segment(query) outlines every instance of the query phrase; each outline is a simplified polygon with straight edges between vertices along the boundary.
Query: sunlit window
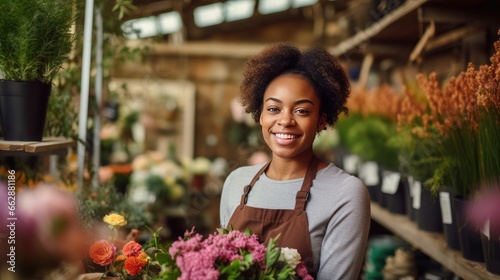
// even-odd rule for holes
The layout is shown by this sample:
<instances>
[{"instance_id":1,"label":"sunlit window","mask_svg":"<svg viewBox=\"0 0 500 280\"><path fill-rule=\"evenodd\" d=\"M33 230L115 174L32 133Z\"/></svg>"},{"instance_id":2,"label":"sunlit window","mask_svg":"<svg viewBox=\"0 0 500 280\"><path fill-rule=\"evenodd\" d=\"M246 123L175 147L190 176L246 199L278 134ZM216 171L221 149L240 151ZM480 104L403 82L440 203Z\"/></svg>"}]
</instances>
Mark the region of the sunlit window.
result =
<instances>
[{"instance_id":1,"label":"sunlit window","mask_svg":"<svg viewBox=\"0 0 500 280\"><path fill-rule=\"evenodd\" d=\"M199 27L204 27L219 24L224 21L223 3L215 3L210 5L200 6L194 9L194 18L195 24Z\"/></svg>"},{"instance_id":2,"label":"sunlit window","mask_svg":"<svg viewBox=\"0 0 500 280\"><path fill-rule=\"evenodd\" d=\"M269 14L284 11L290 8L290 0L261 0L260 2L259 0L259 5L258 9L259 13L264 14Z\"/></svg>"},{"instance_id":3,"label":"sunlit window","mask_svg":"<svg viewBox=\"0 0 500 280\"><path fill-rule=\"evenodd\" d=\"M253 14L257 0L230 0L225 2L221 2L200 6L194 9L194 23L199 27L213 26L218 24L250 18ZM122 27L126 37L132 39L144 38L173 33L182 29L183 24L181 16L177 11L173 11L154 16L136 19L125 22ZM284 11L290 9L291 7L296 8L312 5L318 2L318 0L259 0L258 12L262 14L270 14Z\"/></svg>"},{"instance_id":4,"label":"sunlit window","mask_svg":"<svg viewBox=\"0 0 500 280\"><path fill-rule=\"evenodd\" d=\"M158 29L156 17L151 16L153 17L149 17L131 20L128 21L123 24L122 28L124 31L127 38L133 39L150 37L158 35Z\"/></svg>"},{"instance_id":5,"label":"sunlit window","mask_svg":"<svg viewBox=\"0 0 500 280\"><path fill-rule=\"evenodd\" d=\"M225 3L226 15L226 21L233 21L245 19L251 17L253 14L255 4L255 0L239 0L237 1L229 1Z\"/></svg>"},{"instance_id":6,"label":"sunlit window","mask_svg":"<svg viewBox=\"0 0 500 280\"><path fill-rule=\"evenodd\" d=\"M164 13L159 15L158 17L160 28L161 35L162 34L168 34L176 32L182 29L182 22L180 14L176 11L171 11L173 12Z\"/></svg>"},{"instance_id":7,"label":"sunlit window","mask_svg":"<svg viewBox=\"0 0 500 280\"><path fill-rule=\"evenodd\" d=\"M292 6L294 8L296 8L308 6L312 5L318 2L318 0L294 0Z\"/></svg>"}]
</instances>

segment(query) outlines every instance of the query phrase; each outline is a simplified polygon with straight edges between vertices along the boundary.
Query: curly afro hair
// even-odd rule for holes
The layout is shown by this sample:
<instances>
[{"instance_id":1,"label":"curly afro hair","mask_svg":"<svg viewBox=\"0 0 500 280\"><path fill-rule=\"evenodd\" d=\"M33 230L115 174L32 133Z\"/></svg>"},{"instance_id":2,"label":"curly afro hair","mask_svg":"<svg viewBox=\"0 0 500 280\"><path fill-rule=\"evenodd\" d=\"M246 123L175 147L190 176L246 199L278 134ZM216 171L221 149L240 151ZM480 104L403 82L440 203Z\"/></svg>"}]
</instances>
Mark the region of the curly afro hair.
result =
<instances>
[{"instance_id":1,"label":"curly afro hair","mask_svg":"<svg viewBox=\"0 0 500 280\"><path fill-rule=\"evenodd\" d=\"M245 108L247 113L250 113L255 121L258 122L262 111L263 101L263 97L267 87L276 77L286 74L297 74L302 76L312 84L321 101L321 105L320 114L326 114L326 123L331 126L335 124L341 112L348 115L348 109L345 104L350 93L350 86L348 78L344 70L335 57L322 47L316 46L302 52L295 46L286 43L276 43L267 47L260 53L249 59L245 66L244 78L240 87L241 93L240 99L241 103Z\"/></svg>"}]
</instances>

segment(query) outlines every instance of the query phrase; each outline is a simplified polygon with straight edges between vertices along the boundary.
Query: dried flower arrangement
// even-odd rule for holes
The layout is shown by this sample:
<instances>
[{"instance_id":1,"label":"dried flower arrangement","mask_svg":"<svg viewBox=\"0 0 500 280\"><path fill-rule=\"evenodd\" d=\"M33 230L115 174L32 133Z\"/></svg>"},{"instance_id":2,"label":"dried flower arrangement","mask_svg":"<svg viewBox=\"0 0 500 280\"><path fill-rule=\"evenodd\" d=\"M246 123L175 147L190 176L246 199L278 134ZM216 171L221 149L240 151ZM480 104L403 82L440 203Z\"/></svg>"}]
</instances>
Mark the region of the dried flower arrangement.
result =
<instances>
[{"instance_id":1,"label":"dried flower arrangement","mask_svg":"<svg viewBox=\"0 0 500 280\"><path fill-rule=\"evenodd\" d=\"M428 179L424 184L428 186L435 192L443 185L451 186L462 196L467 197L478 184L494 179L500 169L500 160L495 155L500 154L500 149L496 144L500 139L500 131L498 127L500 120L500 40L494 44L496 52L490 59L491 64L480 66L477 71L473 64L469 63L467 70L452 78L442 87L436 72L426 76L422 74L417 75L417 79L422 90L424 99L419 93L405 91L405 95L398 118L398 129L410 143L407 147L413 154L406 159L411 168L412 172Z\"/></svg>"}]
</instances>

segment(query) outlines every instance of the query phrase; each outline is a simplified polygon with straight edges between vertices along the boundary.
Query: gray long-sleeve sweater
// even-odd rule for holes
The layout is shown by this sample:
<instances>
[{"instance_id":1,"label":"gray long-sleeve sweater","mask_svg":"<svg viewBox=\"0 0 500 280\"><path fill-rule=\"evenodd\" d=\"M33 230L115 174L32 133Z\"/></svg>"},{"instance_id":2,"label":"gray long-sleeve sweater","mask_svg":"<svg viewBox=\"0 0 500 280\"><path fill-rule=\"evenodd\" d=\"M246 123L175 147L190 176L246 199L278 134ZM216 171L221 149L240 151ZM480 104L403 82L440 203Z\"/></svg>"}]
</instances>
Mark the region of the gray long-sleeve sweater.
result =
<instances>
[{"instance_id":1,"label":"gray long-sleeve sweater","mask_svg":"<svg viewBox=\"0 0 500 280\"><path fill-rule=\"evenodd\" d=\"M344 280L357 279L365 258L370 221L370 199L367 189L359 179L330 163L329 165L318 172L311 188L310 195L306 208L312 245L318 280L329 280L340 279ZM303 179L297 179L281 181L273 180L263 174L252 189L249 195L247 205L254 207L272 209L294 209L296 192L300 190ZM264 164L254 166L241 167L233 171L226 180L223 188L220 209L220 219L222 228L226 228L230 218L240 201L244 186L250 183L253 177Z\"/></svg>"}]
</instances>

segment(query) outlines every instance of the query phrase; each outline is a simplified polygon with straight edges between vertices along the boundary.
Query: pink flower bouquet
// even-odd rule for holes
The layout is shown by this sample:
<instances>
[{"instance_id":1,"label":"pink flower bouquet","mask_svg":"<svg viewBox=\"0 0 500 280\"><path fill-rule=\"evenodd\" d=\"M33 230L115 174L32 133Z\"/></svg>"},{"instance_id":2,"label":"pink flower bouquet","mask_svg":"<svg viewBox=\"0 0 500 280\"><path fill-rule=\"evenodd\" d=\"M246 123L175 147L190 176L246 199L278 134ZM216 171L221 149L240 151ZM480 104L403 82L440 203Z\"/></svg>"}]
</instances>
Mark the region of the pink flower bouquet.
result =
<instances>
[{"instance_id":1,"label":"pink flower bouquet","mask_svg":"<svg viewBox=\"0 0 500 280\"><path fill-rule=\"evenodd\" d=\"M159 244L158 239L161 228L155 231L151 230L152 238L144 245L131 241L126 244L119 250L110 242L106 240L95 241L90 248L89 254L93 262L106 268L104 276L117 276L121 279L149 279L178 280L253 279L313 279L309 274L297 250L288 248L279 248L275 246L278 237L270 240L267 246L259 242L258 236L249 232L221 230L211 234L206 238L195 232L193 228L171 244ZM106 221L112 227L117 226Z\"/></svg>"},{"instance_id":2,"label":"pink flower bouquet","mask_svg":"<svg viewBox=\"0 0 500 280\"><path fill-rule=\"evenodd\" d=\"M293 249L276 247L275 243L279 236L271 240L267 246L259 242L257 235L253 234L249 231L243 232L222 230L209 235L206 239L192 229L191 231L186 231L184 237L172 243L168 250L169 259L162 263L163 269L162 279L198 280L223 279L313 279L308 273L297 251Z\"/></svg>"}]
</instances>

